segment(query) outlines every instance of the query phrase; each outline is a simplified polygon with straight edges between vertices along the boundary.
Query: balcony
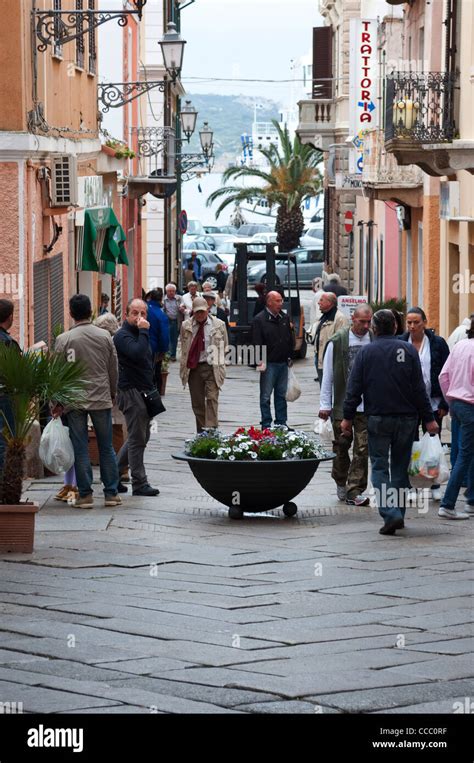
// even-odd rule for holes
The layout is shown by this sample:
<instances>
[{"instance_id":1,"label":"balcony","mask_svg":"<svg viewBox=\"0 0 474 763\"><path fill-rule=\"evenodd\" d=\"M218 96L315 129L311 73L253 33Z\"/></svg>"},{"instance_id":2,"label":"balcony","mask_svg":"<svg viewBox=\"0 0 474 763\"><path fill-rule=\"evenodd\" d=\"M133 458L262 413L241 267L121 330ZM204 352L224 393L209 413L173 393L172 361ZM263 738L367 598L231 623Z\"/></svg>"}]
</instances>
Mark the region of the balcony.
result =
<instances>
[{"instance_id":1,"label":"balcony","mask_svg":"<svg viewBox=\"0 0 474 763\"><path fill-rule=\"evenodd\" d=\"M307 144L311 144L323 151L328 151L330 144L335 142L335 105L333 99L313 99L313 100L298 101L299 113L299 123L296 131L302 143Z\"/></svg>"},{"instance_id":2,"label":"balcony","mask_svg":"<svg viewBox=\"0 0 474 763\"><path fill-rule=\"evenodd\" d=\"M388 153L385 146L383 130L376 129L364 134L363 163L362 180L363 184L372 188L381 190L399 188L415 188L422 185L424 173L421 168L415 165L402 166L398 164L394 154Z\"/></svg>"},{"instance_id":3,"label":"balcony","mask_svg":"<svg viewBox=\"0 0 474 763\"><path fill-rule=\"evenodd\" d=\"M474 142L459 140L455 119L455 102L457 89L457 75L451 73L435 72L424 73L398 72L386 79L385 149L395 157L399 165L415 164L428 174L434 176L450 175L462 169L474 170Z\"/></svg>"}]
</instances>

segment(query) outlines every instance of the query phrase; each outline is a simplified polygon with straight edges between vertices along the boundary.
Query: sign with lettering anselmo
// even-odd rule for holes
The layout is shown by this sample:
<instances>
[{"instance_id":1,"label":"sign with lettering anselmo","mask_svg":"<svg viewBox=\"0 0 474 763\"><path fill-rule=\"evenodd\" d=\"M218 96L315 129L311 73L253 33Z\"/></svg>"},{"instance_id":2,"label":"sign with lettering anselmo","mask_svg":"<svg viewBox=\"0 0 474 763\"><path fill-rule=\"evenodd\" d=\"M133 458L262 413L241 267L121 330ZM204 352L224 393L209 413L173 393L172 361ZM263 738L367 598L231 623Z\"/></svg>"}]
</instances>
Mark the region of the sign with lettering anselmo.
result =
<instances>
[{"instance_id":1,"label":"sign with lettering anselmo","mask_svg":"<svg viewBox=\"0 0 474 763\"><path fill-rule=\"evenodd\" d=\"M376 19L362 19L352 18L350 22L350 78L349 101L349 125L355 148L350 150L349 161L349 173L354 174L361 174L363 165L363 138L365 130L373 129L378 125L377 76L377 35L378 23Z\"/></svg>"}]
</instances>

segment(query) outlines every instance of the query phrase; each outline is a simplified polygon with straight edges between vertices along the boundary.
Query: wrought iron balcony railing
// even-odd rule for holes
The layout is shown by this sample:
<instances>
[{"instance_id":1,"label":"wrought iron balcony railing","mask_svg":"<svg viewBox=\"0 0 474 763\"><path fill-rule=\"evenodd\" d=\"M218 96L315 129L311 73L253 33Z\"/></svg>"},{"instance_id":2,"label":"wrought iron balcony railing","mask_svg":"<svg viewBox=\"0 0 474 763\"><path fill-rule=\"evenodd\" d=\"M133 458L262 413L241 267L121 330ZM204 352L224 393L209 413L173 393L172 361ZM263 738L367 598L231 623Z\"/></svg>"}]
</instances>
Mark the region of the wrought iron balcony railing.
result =
<instances>
[{"instance_id":1,"label":"wrought iron balcony railing","mask_svg":"<svg viewBox=\"0 0 474 763\"><path fill-rule=\"evenodd\" d=\"M401 140L422 144L431 144L451 142L456 135L456 126L454 116L454 98L456 87L456 75L451 73L435 72L422 73L406 72L397 72L387 78L386 99L385 141Z\"/></svg>"}]
</instances>

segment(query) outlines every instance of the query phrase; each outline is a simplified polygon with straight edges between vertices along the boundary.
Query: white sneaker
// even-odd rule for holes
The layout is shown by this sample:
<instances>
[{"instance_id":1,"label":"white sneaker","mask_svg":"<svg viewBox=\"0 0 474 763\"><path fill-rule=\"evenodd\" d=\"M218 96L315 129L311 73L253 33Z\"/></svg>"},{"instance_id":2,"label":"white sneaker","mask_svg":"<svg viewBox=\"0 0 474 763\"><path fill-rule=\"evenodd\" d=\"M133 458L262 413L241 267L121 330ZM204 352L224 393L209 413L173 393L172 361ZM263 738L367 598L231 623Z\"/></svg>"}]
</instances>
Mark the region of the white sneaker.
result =
<instances>
[{"instance_id":1,"label":"white sneaker","mask_svg":"<svg viewBox=\"0 0 474 763\"><path fill-rule=\"evenodd\" d=\"M469 515L470 516L474 516L474 505L471 505L467 504L463 510L463 513L465 513Z\"/></svg>"},{"instance_id":2,"label":"white sneaker","mask_svg":"<svg viewBox=\"0 0 474 763\"><path fill-rule=\"evenodd\" d=\"M458 512L454 509L449 509L445 507L440 507L437 515L441 518L445 518L454 520L458 520L469 519L469 514L467 513Z\"/></svg>"},{"instance_id":3,"label":"white sneaker","mask_svg":"<svg viewBox=\"0 0 474 763\"><path fill-rule=\"evenodd\" d=\"M432 500L436 501L440 501L442 496L441 495L441 489L439 488L431 488L431 494Z\"/></svg>"},{"instance_id":4,"label":"white sneaker","mask_svg":"<svg viewBox=\"0 0 474 763\"><path fill-rule=\"evenodd\" d=\"M347 500L346 499L347 494L347 490L345 486L337 486L337 494L338 500L343 501Z\"/></svg>"}]
</instances>

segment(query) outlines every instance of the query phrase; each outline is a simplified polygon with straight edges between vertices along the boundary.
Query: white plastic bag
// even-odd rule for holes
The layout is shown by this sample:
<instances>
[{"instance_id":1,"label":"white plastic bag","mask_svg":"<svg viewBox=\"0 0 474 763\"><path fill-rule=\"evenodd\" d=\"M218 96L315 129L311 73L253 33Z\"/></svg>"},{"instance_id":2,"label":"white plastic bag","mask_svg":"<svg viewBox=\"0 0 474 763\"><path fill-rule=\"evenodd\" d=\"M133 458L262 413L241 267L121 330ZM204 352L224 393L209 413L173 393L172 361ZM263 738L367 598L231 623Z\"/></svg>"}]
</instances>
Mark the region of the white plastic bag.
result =
<instances>
[{"instance_id":1,"label":"white plastic bag","mask_svg":"<svg viewBox=\"0 0 474 763\"><path fill-rule=\"evenodd\" d=\"M438 435L431 436L427 431L420 440L413 443L410 463L408 472L412 486L416 488L428 487L433 484L440 484L447 481L449 477L449 469L446 462L445 454Z\"/></svg>"},{"instance_id":2,"label":"white plastic bag","mask_svg":"<svg viewBox=\"0 0 474 763\"><path fill-rule=\"evenodd\" d=\"M314 427L314 431L319 437L322 444L329 446L332 448L333 444L334 436L332 424L330 419L325 420L319 417L315 419Z\"/></svg>"},{"instance_id":3,"label":"white plastic bag","mask_svg":"<svg viewBox=\"0 0 474 763\"><path fill-rule=\"evenodd\" d=\"M289 402L294 402L300 397L301 393L301 388L292 368L290 367L288 371L288 382L286 396L286 400Z\"/></svg>"},{"instance_id":4,"label":"white plastic bag","mask_svg":"<svg viewBox=\"0 0 474 763\"><path fill-rule=\"evenodd\" d=\"M44 465L52 472L56 474L68 471L74 463L74 450L69 435L69 429L63 425L59 417L51 420L46 426L42 434L39 447L39 455Z\"/></svg>"}]
</instances>

